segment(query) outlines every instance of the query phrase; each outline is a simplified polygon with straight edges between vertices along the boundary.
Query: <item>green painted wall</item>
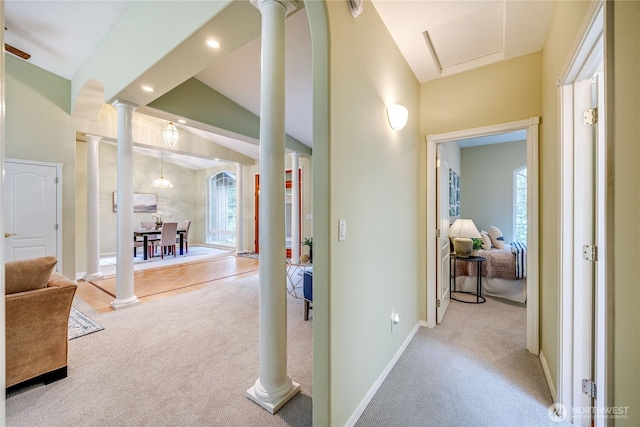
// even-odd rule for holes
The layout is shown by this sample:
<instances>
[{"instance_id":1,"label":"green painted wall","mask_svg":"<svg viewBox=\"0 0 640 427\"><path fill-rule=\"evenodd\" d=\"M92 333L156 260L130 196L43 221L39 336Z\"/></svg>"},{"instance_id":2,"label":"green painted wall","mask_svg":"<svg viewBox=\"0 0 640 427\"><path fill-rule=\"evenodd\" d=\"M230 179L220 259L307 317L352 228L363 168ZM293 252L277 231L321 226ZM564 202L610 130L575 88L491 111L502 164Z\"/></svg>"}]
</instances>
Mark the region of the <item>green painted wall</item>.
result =
<instances>
[{"instance_id":1,"label":"green painted wall","mask_svg":"<svg viewBox=\"0 0 640 427\"><path fill-rule=\"evenodd\" d=\"M258 142L260 135L260 118L223 95L209 87L195 78L191 78L164 95L153 101L148 106L154 109L184 117L240 136L241 139L248 141L253 140ZM311 149L289 135L286 135L286 148L305 154L311 154Z\"/></svg>"},{"instance_id":2,"label":"green painted wall","mask_svg":"<svg viewBox=\"0 0 640 427\"><path fill-rule=\"evenodd\" d=\"M465 148L461 149L462 166L461 171L461 218L472 218L477 228L489 231L490 226L496 226L502 231L506 243L512 243L514 234L513 223L514 200L513 173L516 168L526 165L526 141L513 142Z\"/></svg>"},{"instance_id":3,"label":"green painted wall","mask_svg":"<svg viewBox=\"0 0 640 427\"><path fill-rule=\"evenodd\" d=\"M419 289L426 285L419 282L418 272L423 262L417 255L421 239L416 232L418 221L418 166L419 84L392 39L372 4L365 1L363 13L355 20L343 2L326 2L332 42L330 53L330 96L329 178L330 182L329 223L329 310L328 315L329 347L323 350L329 352L330 425L345 425L418 322ZM409 122L402 131L392 131L386 117L386 104L401 103L409 109ZM346 220L346 240L338 241L338 220ZM391 334L391 316L398 312L401 321L396 332Z\"/></svg>"},{"instance_id":4,"label":"green painted wall","mask_svg":"<svg viewBox=\"0 0 640 427\"><path fill-rule=\"evenodd\" d=\"M71 82L60 77L26 63L21 60L5 55L6 114L5 125L5 157L63 164L62 177L63 214L62 231L62 274L74 280L75 273L75 134L68 111L68 96Z\"/></svg>"},{"instance_id":5,"label":"green painted wall","mask_svg":"<svg viewBox=\"0 0 640 427\"><path fill-rule=\"evenodd\" d=\"M640 253L637 249L637 244L640 239L640 136L640 88L640 2L614 1L613 6L613 43L608 47L613 49L613 73L608 83L614 86L609 102L615 115L613 122L613 161L614 165L613 188L613 202L614 244L612 248L615 254L613 281L613 305L609 307L614 316L613 353L612 367L613 373L613 406L628 407L628 418L614 420L616 426L638 426L640 421L640 308Z\"/></svg>"}]
</instances>

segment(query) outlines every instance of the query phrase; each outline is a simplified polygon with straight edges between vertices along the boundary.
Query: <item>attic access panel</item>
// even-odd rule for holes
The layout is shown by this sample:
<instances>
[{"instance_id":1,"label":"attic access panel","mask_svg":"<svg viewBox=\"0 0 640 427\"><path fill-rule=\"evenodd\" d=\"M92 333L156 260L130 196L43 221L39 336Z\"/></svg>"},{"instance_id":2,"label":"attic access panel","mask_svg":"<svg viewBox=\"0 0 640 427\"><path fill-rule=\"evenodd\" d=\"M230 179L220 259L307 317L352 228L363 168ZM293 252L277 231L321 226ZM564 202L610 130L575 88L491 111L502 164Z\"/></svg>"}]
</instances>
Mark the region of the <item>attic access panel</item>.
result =
<instances>
[{"instance_id":1,"label":"attic access panel","mask_svg":"<svg viewBox=\"0 0 640 427\"><path fill-rule=\"evenodd\" d=\"M490 55L504 53L504 6L503 1L493 2L487 7L437 27L424 32L425 38L440 71L462 64L481 59Z\"/></svg>"}]
</instances>

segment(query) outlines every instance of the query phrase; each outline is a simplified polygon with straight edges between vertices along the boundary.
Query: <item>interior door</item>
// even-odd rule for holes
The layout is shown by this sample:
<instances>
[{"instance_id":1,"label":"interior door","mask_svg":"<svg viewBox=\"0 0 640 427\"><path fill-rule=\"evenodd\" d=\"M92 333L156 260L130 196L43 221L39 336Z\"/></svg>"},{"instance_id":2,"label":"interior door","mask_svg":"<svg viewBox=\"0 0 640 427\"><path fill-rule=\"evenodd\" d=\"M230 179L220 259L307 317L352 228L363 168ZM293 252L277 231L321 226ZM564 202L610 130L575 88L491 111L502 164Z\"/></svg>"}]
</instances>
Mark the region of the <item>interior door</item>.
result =
<instances>
[{"instance_id":1,"label":"interior door","mask_svg":"<svg viewBox=\"0 0 640 427\"><path fill-rule=\"evenodd\" d=\"M3 183L3 205L5 220L4 226L5 234L5 260L9 261L26 259L50 255L56 256L60 261L60 255L58 251L58 194L58 167L54 165L5 160L5 175Z\"/></svg>"},{"instance_id":2,"label":"interior door","mask_svg":"<svg viewBox=\"0 0 640 427\"><path fill-rule=\"evenodd\" d=\"M449 199L449 191L448 166L446 161L441 158L442 151L440 145L437 145L436 166L436 219L438 226L438 233L436 233L436 246L437 266L436 277L437 281L436 292L436 319L437 323L442 323L444 317L450 301L450 243L448 235L450 222L448 201Z\"/></svg>"}]
</instances>

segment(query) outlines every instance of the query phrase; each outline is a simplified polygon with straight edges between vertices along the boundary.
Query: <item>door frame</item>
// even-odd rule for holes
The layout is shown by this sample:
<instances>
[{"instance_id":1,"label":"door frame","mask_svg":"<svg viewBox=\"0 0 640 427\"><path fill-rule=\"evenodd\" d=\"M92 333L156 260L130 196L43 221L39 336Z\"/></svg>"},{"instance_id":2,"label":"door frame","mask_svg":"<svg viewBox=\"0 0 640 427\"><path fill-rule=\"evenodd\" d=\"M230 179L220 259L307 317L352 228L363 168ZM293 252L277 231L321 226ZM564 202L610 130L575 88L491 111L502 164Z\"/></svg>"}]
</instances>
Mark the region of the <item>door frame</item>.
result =
<instances>
[{"instance_id":1,"label":"door frame","mask_svg":"<svg viewBox=\"0 0 640 427\"><path fill-rule=\"evenodd\" d=\"M527 134L526 146L527 154L527 215L528 221L527 240L527 326L526 330L527 340L526 348L531 354L539 355L539 214L539 196L538 181L539 167L538 154L539 126L540 120L538 116L524 120L439 134L427 135L427 208L427 238L428 255L426 260L427 280L427 327L434 327L436 323L436 258L430 251L436 241L436 230L437 226L435 215L436 197L435 180L436 144L481 136L525 130Z\"/></svg>"},{"instance_id":2,"label":"door frame","mask_svg":"<svg viewBox=\"0 0 640 427\"><path fill-rule=\"evenodd\" d=\"M27 165L47 167L52 167L56 169L57 184L56 187L56 221L57 225L56 234L56 257L58 261L55 268L56 271L61 272L63 264L62 239L63 224L62 209L62 172L63 164L61 163L43 162L39 161L9 158L4 158L3 169L3 175L5 170L4 166L7 162ZM7 218L3 212L3 218Z\"/></svg>"},{"instance_id":3,"label":"door frame","mask_svg":"<svg viewBox=\"0 0 640 427\"><path fill-rule=\"evenodd\" d=\"M254 252L259 255L259 206L260 184L260 174L255 172L254 177ZM298 167L298 199L299 235L302 235L302 168ZM285 189L289 189L293 187L292 180L285 180ZM286 248L286 257L291 259L292 248ZM293 173L291 169L286 169L285 174Z\"/></svg>"},{"instance_id":4,"label":"door frame","mask_svg":"<svg viewBox=\"0 0 640 427\"><path fill-rule=\"evenodd\" d=\"M599 89L599 96L604 102L604 110L600 115L604 125L597 134L602 143L599 149L600 179L596 170L596 180L603 180L601 191L602 199L597 201L596 228L596 241L599 253L596 269L595 310L593 317L596 327L593 357L596 377L592 378L597 384L595 404L597 409L611 406L612 356L612 346L606 342L612 336L613 316L607 309L612 293L611 278L612 270L607 267L613 264L613 218L612 214L613 196L607 191L614 175L611 153L610 132L607 125L610 106L607 87L612 75L612 61L607 55L607 17L611 12L612 3L599 0L591 3L558 83L559 121L559 176L560 180L559 197L559 213L560 259L558 275L559 291L559 324L557 358L558 362L557 395L556 401L569 416L581 396L575 396L576 385L580 378L574 378L574 319L578 314L574 308L576 303L573 292L574 282L574 262L581 256L573 251L576 240L572 230L574 222L580 220L580 213L574 211L572 202L575 196L573 175L574 155L574 117L578 112L574 105L574 83L590 78L597 72L600 64L604 64L603 89ZM596 410L595 426L605 426L609 423L606 417L596 415L605 413ZM599 197L597 189L594 197Z\"/></svg>"}]
</instances>

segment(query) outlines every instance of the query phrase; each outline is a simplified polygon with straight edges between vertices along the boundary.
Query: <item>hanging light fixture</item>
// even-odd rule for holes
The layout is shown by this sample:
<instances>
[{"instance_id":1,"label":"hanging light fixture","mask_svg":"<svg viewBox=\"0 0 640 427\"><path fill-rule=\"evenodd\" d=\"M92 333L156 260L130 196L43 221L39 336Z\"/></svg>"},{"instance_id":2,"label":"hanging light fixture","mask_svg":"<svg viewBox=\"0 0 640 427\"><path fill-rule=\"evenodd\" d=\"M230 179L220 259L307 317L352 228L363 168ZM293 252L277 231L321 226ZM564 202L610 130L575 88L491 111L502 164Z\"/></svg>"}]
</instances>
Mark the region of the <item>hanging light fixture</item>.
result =
<instances>
[{"instance_id":1,"label":"hanging light fixture","mask_svg":"<svg viewBox=\"0 0 640 427\"><path fill-rule=\"evenodd\" d=\"M179 135L178 130L175 125L170 121L163 133L163 139L167 146L172 148L176 145L179 140Z\"/></svg>"},{"instance_id":2,"label":"hanging light fixture","mask_svg":"<svg viewBox=\"0 0 640 427\"><path fill-rule=\"evenodd\" d=\"M161 173L160 178L155 179L152 183L151 185L156 188L173 188L173 184L169 181L163 177L163 152L161 152Z\"/></svg>"}]
</instances>

